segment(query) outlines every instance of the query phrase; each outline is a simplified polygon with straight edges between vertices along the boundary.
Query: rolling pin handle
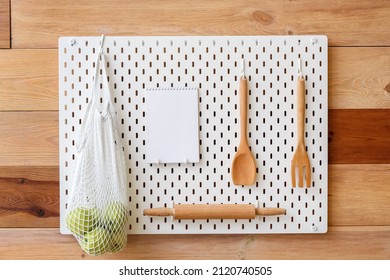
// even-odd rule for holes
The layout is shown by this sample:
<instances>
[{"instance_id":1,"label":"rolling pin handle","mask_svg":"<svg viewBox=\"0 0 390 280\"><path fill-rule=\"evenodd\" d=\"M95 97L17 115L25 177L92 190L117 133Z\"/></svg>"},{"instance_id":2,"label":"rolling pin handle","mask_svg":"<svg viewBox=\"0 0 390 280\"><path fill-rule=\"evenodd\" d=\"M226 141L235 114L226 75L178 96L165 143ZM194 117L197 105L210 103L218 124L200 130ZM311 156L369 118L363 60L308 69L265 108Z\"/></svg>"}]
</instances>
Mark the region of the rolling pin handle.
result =
<instances>
[{"instance_id":1,"label":"rolling pin handle","mask_svg":"<svg viewBox=\"0 0 390 280\"><path fill-rule=\"evenodd\" d=\"M146 216L160 216L164 217L169 216L174 216L174 209L172 208L152 208L150 209L146 209L143 211L143 215Z\"/></svg>"},{"instance_id":2,"label":"rolling pin handle","mask_svg":"<svg viewBox=\"0 0 390 280\"><path fill-rule=\"evenodd\" d=\"M256 208L256 215L263 216L283 215L287 214L286 213L286 209L282 208Z\"/></svg>"}]
</instances>

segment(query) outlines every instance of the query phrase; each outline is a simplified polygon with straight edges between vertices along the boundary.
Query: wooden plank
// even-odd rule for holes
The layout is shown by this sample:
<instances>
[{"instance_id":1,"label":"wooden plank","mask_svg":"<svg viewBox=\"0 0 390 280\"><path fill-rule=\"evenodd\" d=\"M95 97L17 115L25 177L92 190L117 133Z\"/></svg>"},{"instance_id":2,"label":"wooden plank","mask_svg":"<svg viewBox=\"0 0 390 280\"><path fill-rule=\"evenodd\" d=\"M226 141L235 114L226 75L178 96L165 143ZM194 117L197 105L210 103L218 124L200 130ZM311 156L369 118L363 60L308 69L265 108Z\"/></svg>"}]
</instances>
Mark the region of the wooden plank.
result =
<instances>
[{"instance_id":1,"label":"wooden plank","mask_svg":"<svg viewBox=\"0 0 390 280\"><path fill-rule=\"evenodd\" d=\"M390 179L390 164L373 165L343 164L341 165L329 165L329 226L390 226L390 212L390 188L388 187ZM57 166L49 167L23 166L2 166L0 170L0 227L59 227L59 175Z\"/></svg>"},{"instance_id":2,"label":"wooden plank","mask_svg":"<svg viewBox=\"0 0 390 280\"><path fill-rule=\"evenodd\" d=\"M332 164L346 164L350 163L359 164L385 164L390 163L390 109L384 110L329 110L329 162Z\"/></svg>"},{"instance_id":3,"label":"wooden plank","mask_svg":"<svg viewBox=\"0 0 390 280\"><path fill-rule=\"evenodd\" d=\"M0 48L10 48L10 1L8 0L0 0Z\"/></svg>"},{"instance_id":4,"label":"wooden plank","mask_svg":"<svg viewBox=\"0 0 390 280\"><path fill-rule=\"evenodd\" d=\"M0 76L0 111L5 110L58 110L58 55L56 50L0 50L0 69L2 69Z\"/></svg>"},{"instance_id":5,"label":"wooden plank","mask_svg":"<svg viewBox=\"0 0 390 280\"><path fill-rule=\"evenodd\" d=\"M26 166L30 165L35 166L58 166L58 112L0 112L0 166Z\"/></svg>"},{"instance_id":6,"label":"wooden plank","mask_svg":"<svg viewBox=\"0 0 390 280\"><path fill-rule=\"evenodd\" d=\"M129 5L128 1L120 0L110 1L109 5L104 1L81 0L76 2L71 0L58 1L54 0L43 0L37 6L34 0L21 0L12 3L13 48L56 48L58 36L97 35L103 33L109 35L242 35L325 34L329 36L329 45L334 46L389 46L390 30L390 22L388 18L390 11L390 2L379 0L368 1L364 0L350 1L329 0L325 2L320 0L310 1L306 0L294 1L266 1L259 4L258 0L224 1L195 1L187 0L178 2L173 0L165 1L163 7L158 0L146 1L137 1Z\"/></svg>"},{"instance_id":7,"label":"wooden plank","mask_svg":"<svg viewBox=\"0 0 390 280\"><path fill-rule=\"evenodd\" d=\"M390 197L390 190L389 186L390 178L390 164L373 165L347 164L329 165L329 204L329 225L334 226L363 225L378 226L383 225L390 226Z\"/></svg>"},{"instance_id":8,"label":"wooden plank","mask_svg":"<svg viewBox=\"0 0 390 280\"><path fill-rule=\"evenodd\" d=\"M59 193L58 182L59 176L58 167L0 167L0 227L59 227Z\"/></svg>"},{"instance_id":9,"label":"wooden plank","mask_svg":"<svg viewBox=\"0 0 390 280\"><path fill-rule=\"evenodd\" d=\"M390 109L386 110L329 110L329 162L332 164L352 163L350 164L383 164L390 163ZM54 166L58 165L58 112L53 112L0 112L0 166L23 166L27 165L40 166Z\"/></svg>"},{"instance_id":10,"label":"wooden plank","mask_svg":"<svg viewBox=\"0 0 390 280\"><path fill-rule=\"evenodd\" d=\"M354 48L336 48L329 49L329 109L336 109L370 109L390 108L390 66L390 48ZM0 111L17 110L58 110L58 55L57 50L14 50L0 50L0 69L4 69L0 73Z\"/></svg>"},{"instance_id":11,"label":"wooden plank","mask_svg":"<svg viewBox=\"0 0 390 280\"><path fill-rule=\"evenodd\" d=\"M390 108L390 47L384 48L329 48L329 109L360 109L381 108L386 109Z\"/></svg>"},{"instance_id":12,"label":"wooden plank","mask_svg":"<svg viewBox=\"0 0 390 280\"><path fill-rule=\"evenodd\" d=\"M327 234L316 235L312 234L304 235L141 235L129 236L127 246L122 252L115 254L107 254L96 257L89 256L82 251L74 237L69 235L61 235L58 229L0 229L0 259L114 259L133 260L164 259L173 260L178 259L189 260L222 259L226 260L231 259L333 259L381 259L388 260L390 256L390 227L345 227L343 228L331 228Z\"/></svg>"}]
</instances>

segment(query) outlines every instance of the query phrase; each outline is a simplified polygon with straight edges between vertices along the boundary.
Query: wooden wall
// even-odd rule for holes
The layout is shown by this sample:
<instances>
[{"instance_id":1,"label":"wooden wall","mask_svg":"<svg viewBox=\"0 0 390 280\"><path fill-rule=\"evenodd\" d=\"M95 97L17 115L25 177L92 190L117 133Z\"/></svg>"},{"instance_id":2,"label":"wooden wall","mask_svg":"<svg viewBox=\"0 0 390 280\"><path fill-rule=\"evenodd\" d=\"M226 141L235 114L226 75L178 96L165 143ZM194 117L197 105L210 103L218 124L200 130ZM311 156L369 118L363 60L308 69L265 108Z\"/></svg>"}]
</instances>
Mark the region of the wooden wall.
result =
<instances>
[{"instance_id":1,"label":"wooden wall","mask_svg":"<svg viewBox=\"0 0 390 280\"><path fill-rule=\"evenodd\" d=\"M257 35L326 34L329 39L329 233L322 235L143 235L129 236L127 248L119 254L99 256L93 259L390 259L390 19L390 0L359 0L339 1L335 0L259 1L252 0L210 1L202 0L164 1L152 0L148 1L52 0L0 0L0 259L68 259L93 258L83 253L73 237L60 235L59 230L58 115L58 70L57 45L59 36L140 35Z\"/></svg>"}]
</instances>

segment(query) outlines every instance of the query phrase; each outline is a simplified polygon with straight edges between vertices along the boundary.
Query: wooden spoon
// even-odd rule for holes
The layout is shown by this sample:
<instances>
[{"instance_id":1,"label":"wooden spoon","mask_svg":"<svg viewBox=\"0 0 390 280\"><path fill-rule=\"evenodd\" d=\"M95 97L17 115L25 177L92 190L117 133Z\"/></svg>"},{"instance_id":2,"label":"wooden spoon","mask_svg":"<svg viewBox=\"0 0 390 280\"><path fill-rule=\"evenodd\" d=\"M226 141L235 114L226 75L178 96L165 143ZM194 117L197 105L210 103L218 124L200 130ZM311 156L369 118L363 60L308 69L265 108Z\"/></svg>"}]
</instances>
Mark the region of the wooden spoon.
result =
<instances>
[{"instance_id":1,"label":"wooden spoon","mask_svg":"<svg viewBox=\"0 0 390 280\"><path fill-rule=\"evenodd\" d=\"M232 177L234 185L253 185L255 181L256 177L256 167L254 159L249 147L247 139L247 80L244 74L243 74L240 79L239 95L240 99L240 141L238 149L233 160L232 167Z\"/></svg>"}]
</instances>

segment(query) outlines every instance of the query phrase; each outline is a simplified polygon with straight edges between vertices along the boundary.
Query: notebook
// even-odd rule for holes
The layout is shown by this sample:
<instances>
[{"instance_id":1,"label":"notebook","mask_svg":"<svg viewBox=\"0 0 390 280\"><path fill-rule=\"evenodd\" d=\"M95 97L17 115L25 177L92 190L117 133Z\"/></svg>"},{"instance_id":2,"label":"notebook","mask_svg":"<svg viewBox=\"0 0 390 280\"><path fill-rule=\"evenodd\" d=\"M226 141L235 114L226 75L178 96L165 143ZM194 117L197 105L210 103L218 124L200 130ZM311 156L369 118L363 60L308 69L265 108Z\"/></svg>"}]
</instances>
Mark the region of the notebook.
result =
<instances>
[{"instance_id":1,"label":"notebook","mask_svg":"<svg viewBox=\"0 0 390 280\"><path fill-rule=\"evenodd\" d=\"M194 163L199 162L199 139L198 106L198 90L195 88L174 88L162 89L159 88L155 89L147 89L145 98L146 138L146 159L147 163Z\"/></svg>"}]
</instances>

